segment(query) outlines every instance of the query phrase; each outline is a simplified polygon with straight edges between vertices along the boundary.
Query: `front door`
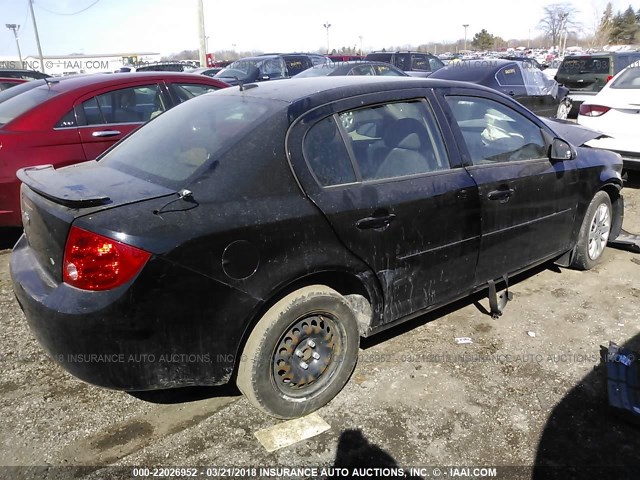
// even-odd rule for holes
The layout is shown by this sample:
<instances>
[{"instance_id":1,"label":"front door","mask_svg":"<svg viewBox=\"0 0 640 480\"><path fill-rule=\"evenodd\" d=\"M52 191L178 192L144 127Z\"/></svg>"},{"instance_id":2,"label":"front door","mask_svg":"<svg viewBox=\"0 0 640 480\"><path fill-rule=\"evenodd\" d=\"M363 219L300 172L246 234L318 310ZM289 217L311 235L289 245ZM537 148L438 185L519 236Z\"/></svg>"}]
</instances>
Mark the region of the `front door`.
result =
<instances>
[{"instance_id":1,"label":"front door","mask_svg":"<svg viewBox=\"0 0 640 480\"><path fill-rule=\"evenodd\" d=\"M145 85L114 88L84 98L77 102L75 109L79 124L78 130L83 148L87 159L95 159L111 146L139 127L166 108L158 84Z\"/></svg>"},{"instance_id":2,"label":"front door","mask_svg":"<svg viewBox=\"0 0 640 480\"><path fill-rule=\"evenodd\" d=\"M556 254L560 254L569 249L576 208L578 174L573 160L551 161L548 156L549 146L542 132L543 126L499 100L462 94L446 95L446 102L458 124L463 142L467 149L472 164L467 168L479 188L482 222L482 235L480 255L476 272L476 284L481 284Z\"/></svg>"}]
</instances>

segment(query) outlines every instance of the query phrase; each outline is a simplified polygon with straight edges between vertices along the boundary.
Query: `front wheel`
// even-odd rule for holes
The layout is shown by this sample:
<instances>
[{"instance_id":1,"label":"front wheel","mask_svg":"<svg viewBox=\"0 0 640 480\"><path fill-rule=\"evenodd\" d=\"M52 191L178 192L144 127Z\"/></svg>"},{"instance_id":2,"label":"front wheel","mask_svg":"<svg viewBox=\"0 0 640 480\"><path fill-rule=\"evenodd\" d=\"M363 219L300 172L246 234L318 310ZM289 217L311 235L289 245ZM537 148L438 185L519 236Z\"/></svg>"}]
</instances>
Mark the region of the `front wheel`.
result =
<instances>
[{"instance_id":1,"label":"front wheel","mask_svg":"<svg viewBox=\"0 0 640 480\"><path fill-rule=\"evenodd\" d=\"M612 209L610 197L606 192L600 191L595 195L590 204L585 215L579 234L571 266L578 269L584 270L593 268L601 259L608 241L611 229L612 221Z\"/></svg>"},{"instance_id":2,"label":"front wheel","mask_svg":"<svg viewBox=\"0 0 640 480\"><path fill-rule=\"evenodd\" d=\"M251 404L271 415L280 418L295 418L309 413L323 406L342 390L354 369L358 354L359 334L354 314L342 295L324 285L313 285L296 291L286 296L271 307L260 320L250 335L245 345L237 376L237 385Z\"/></svg>"}]
</instances>

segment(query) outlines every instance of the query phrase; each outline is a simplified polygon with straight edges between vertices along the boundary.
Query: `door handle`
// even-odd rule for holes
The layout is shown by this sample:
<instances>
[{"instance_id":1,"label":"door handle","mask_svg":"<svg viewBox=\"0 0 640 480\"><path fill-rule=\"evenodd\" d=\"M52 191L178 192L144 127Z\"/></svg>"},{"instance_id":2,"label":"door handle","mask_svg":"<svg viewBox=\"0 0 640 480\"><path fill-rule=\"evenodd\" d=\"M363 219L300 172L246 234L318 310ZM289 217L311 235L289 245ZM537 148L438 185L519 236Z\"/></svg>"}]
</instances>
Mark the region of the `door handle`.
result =
<instances>
[{"instance_id":1,"label":"door handle","mask_svg":"<svg viewBox=\"0 0 640 480\"><path fill-rule=\"evenodd\" d=\"M358 220L355 224L357 228L362 229L372 229L385 228L396 218L396 214L388 214L384 215L368 217Z\"/></svg>"},{"instance_id":2,"label":"door handle","mask_svg":"<svg viewBox=\"0 0 640 480\"><path fill-rule=\"evenodd\" d=\"M116 130L106 130L104 131L94 131L92 134L93 137L109 137L116 136L121 134L121 132Z\"/></svg>"},{"instance_id":3,"label":"door handle","mask_svg":"<svg viewBox=\"0 0 640 480\"><path fill-rule=\"evenodd\" d=\"M508 201L515 191L511 188L505 189L496 190L489 192L487 198L490 200L498 200L502 202Z\"/></svg>"}]
</instances>

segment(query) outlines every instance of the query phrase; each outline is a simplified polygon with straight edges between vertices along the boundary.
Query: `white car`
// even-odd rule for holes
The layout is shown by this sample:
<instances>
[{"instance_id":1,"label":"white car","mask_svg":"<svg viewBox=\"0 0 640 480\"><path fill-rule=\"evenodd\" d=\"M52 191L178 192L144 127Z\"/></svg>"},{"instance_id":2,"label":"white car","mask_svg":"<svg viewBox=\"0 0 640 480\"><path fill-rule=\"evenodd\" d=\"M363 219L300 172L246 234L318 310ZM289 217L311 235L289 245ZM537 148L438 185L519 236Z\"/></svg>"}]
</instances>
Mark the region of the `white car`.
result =
<instances>
[{"instance_id":1,"label":"white car","mask_svg":"<svg viewBox=\"0 0 640 480\"><path fill-rule=\"evenodd\" d=\"M615 151L622 156L625 168L629 170L640 170L640 62L636 62L620 72L608 82L598 94L581 104L577 121L584 126L604 133L606 137L596 139L586 142L588 146Z\"/></svg>"}]
</instances>

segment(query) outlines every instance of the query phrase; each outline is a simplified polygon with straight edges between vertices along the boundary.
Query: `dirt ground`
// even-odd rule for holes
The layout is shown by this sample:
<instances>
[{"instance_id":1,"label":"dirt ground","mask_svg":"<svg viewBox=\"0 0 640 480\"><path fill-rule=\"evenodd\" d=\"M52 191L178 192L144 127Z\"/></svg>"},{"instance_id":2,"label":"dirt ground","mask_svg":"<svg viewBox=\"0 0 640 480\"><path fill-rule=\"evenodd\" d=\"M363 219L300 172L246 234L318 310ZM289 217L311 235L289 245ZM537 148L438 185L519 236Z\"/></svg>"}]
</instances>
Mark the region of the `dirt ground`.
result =
<instances>
[{"instance_id":1,"label":"dirt ground","mask_svg":"<svg viewBox=\"0 0 640 480\"><path fill-rule=\"evenodd\" d=\"M131 466L155 466L400 467L415 477L457 476L450 466L504 467L495 478L550 478L554 473L563 478L585 478L602 468L620 480L640 465L640 429L611 414L607 406L605 373L599 359L599 346L613 341L640 349L640 255L609 248L601 265L585 273L546 265L516 279L513 298L502 317L495 320L482 312L489 304L482 296L469 299L363 342L357 369L344 391L318 414L332 427L327 432L269 454L254 437L255 431L281 423L251 408L233 387L182 390L141 398L88 385L67 374L46 356L30 332L13 295L8 270L9 250L0 251L0 466L0 478L41 477L66 471L72 477L112 478L118 471L131 478ZM640 233L640 181L636 178L624 189L626 204L625 229ZM86 466L87 470L32 470L7 466ZM455 337L471 337L473 344L456 344ZM437 467L442 469L410 471L415 466ZM567 467L577 467L577 475L568 474ZM105 466L127 467L119 471Z\"/></svg>"}]
</instances>

